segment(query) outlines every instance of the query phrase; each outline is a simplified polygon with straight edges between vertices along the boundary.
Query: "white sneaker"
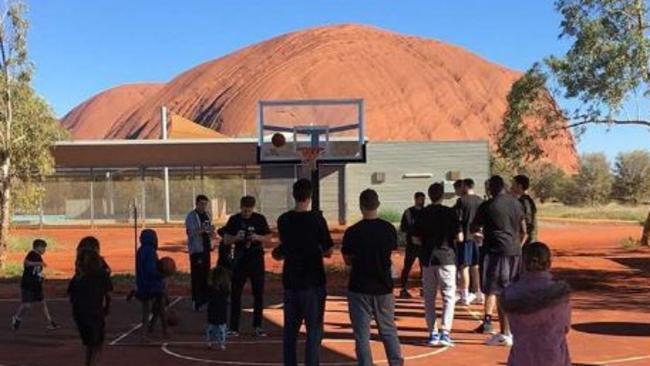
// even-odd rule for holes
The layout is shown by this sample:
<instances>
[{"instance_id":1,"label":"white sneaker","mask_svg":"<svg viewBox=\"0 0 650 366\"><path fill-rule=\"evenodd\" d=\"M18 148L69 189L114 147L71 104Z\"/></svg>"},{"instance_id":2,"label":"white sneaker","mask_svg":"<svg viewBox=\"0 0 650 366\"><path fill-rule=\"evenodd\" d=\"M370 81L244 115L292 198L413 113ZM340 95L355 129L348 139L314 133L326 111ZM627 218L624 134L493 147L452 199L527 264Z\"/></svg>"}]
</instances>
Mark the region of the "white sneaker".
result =
<instances>
[{"instance_id":1,"label":"white sneaker","mask_svg":"<svg viewBox=\"0 0 650 366\"><path fill-rule=\"evenodd\" d=\"M513 344L513 340L512 336L505 335L500 333L498 333L493 336L485 342L486 345L491 346L502 346L511 347Z\"/></svg>"}]
</instances>

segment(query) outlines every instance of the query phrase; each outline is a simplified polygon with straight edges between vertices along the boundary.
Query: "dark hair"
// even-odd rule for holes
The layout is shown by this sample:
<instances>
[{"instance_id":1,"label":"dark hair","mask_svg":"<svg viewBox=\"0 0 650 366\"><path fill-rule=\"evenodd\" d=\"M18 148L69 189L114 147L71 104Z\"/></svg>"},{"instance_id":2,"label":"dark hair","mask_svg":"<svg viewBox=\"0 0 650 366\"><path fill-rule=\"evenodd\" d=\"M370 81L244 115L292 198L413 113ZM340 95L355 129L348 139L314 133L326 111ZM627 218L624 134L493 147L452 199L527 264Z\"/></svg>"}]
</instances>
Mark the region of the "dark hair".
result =
<instances>
[{"instance_id":1,"label":"dark hair","mask_svg":"<svg viewBox=\"0 0 650 366\"><path fill-rule=\"evenodd\" d=\"M541 242L534 242L524 246L523 255L523 259L525 271L532 272L544 271L549 269L551 265L551 252L548 246Z\"/></svg>"},{"instance_id":2,"label":"dark hair","mask_svg":"<svg viewBox=\"0 0 650 366\"><path fill-rule=\"evenodd\" d=\"M461 188L463 185L463 180L459 179L460 180L456 180L453 184L453 187L456 188Z\"/></svg>"},{"instance_id":3,"label":"dark hair","mask_svg":"<svg viewBox=\"0 0 650 366\"><path fill-rule=\"evenodd\" d=\"M520 185L524 191L529 189L530 185L530 179L525 175L518 175L514 177L513 180L516 184Z\"/></svg>"},{"instance_id":4,"label":"dark hair","mask_svg":"<svg viewBox=\"0 0 650 366\"><path fill-rule=\"evenodd\" d=\"M241 197L240 202L240 207L248 208L252 208L255 207L256 203L256 199L252 196L248 195Z\"/></svg>"},{"instance_id":5,"label":"dark hair","mask_svg":"<svg viewBox=\"0 0 650 366\"><path fill-rule=\"evenodd\" d=\"M293 198L298 202L303 202L312 197L312 191L313 190L311 182L307 179L301 178L296 181L293 185Z\"/></svg>"},{"instance_id":6,"label":"dark hair","mask_svg":"<svg viewBox=\"0 0 650 366\"><path fill-rule=\"evenodd\" d=\"M502 177L498 175L494 175L489 179L488 184L488 188L491 196L496 196L502 192L505 186L505 183Z\"/></svg>"},{"instance_id":7,"label":"dark hair","mask_svg":"<svg viewBox=\"0 0 650 366\"><path fill-rule=\"evenodd\" d=\"M429 197L432 202L437 202L441 200L443 198L444 194L444 188L443 184L439 183L434 183L430 185L428 189L428 193Z\"/></svg>"},{"instance_id":8,"label":"dark hair","mask_svg":"<svg viewBox=\"0 0 650 366\"><path fill-rule=\"evenodd\" d=\"M360 206L362 210L369 211L375 210L379 207L380 203L378 195L376 191L372 189L366 189L360 193L359 200Z\"/></svg>"},{"instance_id":9,"label":"dark hair","mask_svg":"<svg viewBox=\"0 0 650 366\"><path fill-rule=\"evenodd\" d=\"M87 236L83 238L82 238L79 243L77 247L77 252L79 252L83 250L89 250L96 251L98 254L100 250L100 245L99 241L96 237L92 236Z\"/></svg>"},{"instance_id":10,"label":"dark hair","mask_svg":"<svg viewBox=\"0 0 650 366\"><path fill-rule=\"evenodd\" d=\"M197 204L202 201L209 201L208 197L207 196L203 194L200 194L196 196L195 203Z\"/></svg>"},{"instance_id":11,"label":"dark hair","mask_svg":"<svg viewBox=\"0 0 650 366\"><path fill-rule=\"evenodd\" d=\"M32 248L34 249L39 248L46 248L47 246L47 244L45 240L41 239L35 239L32 244Z\"/></svg>"},{"instance_id":12,"label":"dark hair","mask_svg":"<svg viewBox=\"0 0 650 366\"><path fill-rule=\"evenodd\" d=\"M223 265L218 265L210 272L210 285L215 288L221 291L229 292L231 284L231 271Z\"/></svg>"},{"instance_id":13,"label":"dark hair","mask_svg":"<svg viewBox=\"0 0 650 366\"><path fill-rule=\"evenodd\" d=\"M470 178L467 178L463 180L463 185L469 189L473 189L475 185L475 184L474 180Z\"/></svg>"},{"instance_id":14,"label":"dark hair","mask_svg":"<svg viewBox=\"0 0 650 366\"><path fill-rule=\"evenodd\" d=\"M155 230L151 229L145 229L140 232L139 240L142 245L150 245L156 249L158 248L158 238L157 233Z\"/></svg>"},{"instance_id":15,"label":"dark hair","mask_svg":"<svg viewBox=\"0 0 650 366\"><path fill-rule=\"evenodd\" d=\"M78 272L83 275L88 275L97 273L101 270L102 266L102 260L100 256L96 251L92 250L83 250L78 253L76 264Z\"/></svg>"},{"instance_id":16,"label":"dark hair","mask_svg":"<svg viewBox=\"0 0 650 366\"><path fill-rule=\"evenodd\" d=\"M420 191L419 191L415 193L414 196L415 199L420 198L424 198L426 197L424 193Z\"/></svg>"}]
</instances>

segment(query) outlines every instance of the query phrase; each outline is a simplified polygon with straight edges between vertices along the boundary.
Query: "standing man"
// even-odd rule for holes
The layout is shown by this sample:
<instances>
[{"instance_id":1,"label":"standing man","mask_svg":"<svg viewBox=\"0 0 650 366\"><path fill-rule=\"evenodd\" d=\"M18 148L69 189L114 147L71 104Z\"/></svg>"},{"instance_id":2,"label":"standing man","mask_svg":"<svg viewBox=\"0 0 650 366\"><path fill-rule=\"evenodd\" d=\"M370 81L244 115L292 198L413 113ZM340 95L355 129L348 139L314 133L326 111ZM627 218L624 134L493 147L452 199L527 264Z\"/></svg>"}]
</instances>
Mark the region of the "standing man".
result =
<instances>
[{"instance_id":1,"label":"standing man","mask_svg":"<svg viewBox=\"0 0 650 366\"><path fill-rule=\"evenodd\" d=\"M462 241L458 243L457 254L457 263L460 274L460 302L464 305L470 305L473 301L478 299L479 303L484 303L483 296L479 289L480 275L478 266L479 262L479 247L470 230L470 226L473 221L477 211L484 200L474 193L474 181L468 178L463 180L463 195L457 201L455 207L461 224L463 236ZM472 290L470 293L470 284L472 284Z\"/></svg>"},{"instance_id":2,"label":"standing man","mask_svg":"<svg viewBox=\"0 0 650 366\"><path fill-rule=\"evenodd\" d=\"M256 199L251 196L243 196L240 201L240 213L231 216L223 229L225 246L230 248L234 243L234 255L232 263L232 284L231 295L230 336L238 336L241 313L241 297L246 281L250 278L254 302L253 321L255 336L267 336L262 327L264 300L263 302L265 276L264 253L264 244L270 241L271 233L266 218L255 211Z\"/></svg>"},{"instance_id":3,"label":"standing man","mask_svg":"<svg viewBox=\"0 0 650 366\"><path fill-rule=\"evenodd\" d=\"M185 224L187 239L188 251L190 258L191 287L193 310L198 311L206 303L208 292L208 278L211 262L210 254L212 249L211 239L214 235L215 228L212 224L211 218L207 209L209 202L207 196L201 194L196 197L195 204L195 209L188 213L185 220Z\"/></svg>"},{"instance_id":4,"label":"standing man","mask_svg":"<svg viewBox=\"0 0 650 366\"><path fill-rule=\"evenodd\" d=\"M454 316L456 283L456 257L455 246L461 235L460 223L457 214L452 208L442 205L444 194L444 186L440 183L433 183L428 190L429 197L432 203L424 209L415 225L414 234L415 242L421 244L420 255L420 262L423 267L423 281L426 319L429 336L429 344L433 346L453 346L453 342L450 336ZM439 288L443 299L442 316L442 323L439 331L436 316L436 297Z\"/></svg>"},{"instance_id":5,"label":"standing man","mask_svg":"<svg viewBox=\"0 0 650 366\"><path fill-rule=\"evenodd\" d=\"M482 268L482 282L483 292L488 296L485 303L483 323L475 330L480 333L492 333L492 316L495 306L499 314L501 333L496 334L487 341L486 345L498 345L511 346L513 341L506 315L498 304L498 298L505 288L509 286L520 272L521 260L521 247L526 239L526 231L523 208L517 199L506 193L504 181L499 175L490 178L489 183L490 198L481 205L471 226L471 231L476 234L482 227L484 240L483 244L485 252Z\"/></svg>"},{"instance_id":6,"label":"standing man","mask_svg":"<svg viewBox=\"0 0 650 366\"><path fill-rule=\"evenodd\" d=\"M403 213L400 225L400 229L406 236L406 245L403 269L401 275L401 285L402 289L400 293L400 298L406 299L412 297L407 290L409 274L413 265L419 254L419 246L414 244L412 240L412 235L414 224L422 210L425 204L425 194L421 192L416 192L414 195L414 205L406 210ZM422 272L422 268L420 264L420 276Z\"/></svg>"},{"instance_id":7,"label":"standing man","mask_svg":"<svg viewBox=\"0 0 650 366\"><path fill-rule=\"evenodd\" d=\"M323 261L323 257L331 257L333 244L325 219L320 212L310 210L312 191L312 183L306 179L300 179L293 184L294 209L283 214L278 219L278 229L280 244L272 251L275 260L284 260L282 277L284 290L283 307L284 311L283 350L284 365L293 366L298 364L296 352L297 340L300 328L304 320L307 336L305 347L305 366L314 366L319 364L319 354L323 333L323 325L326 296L326 280Z\"/></svg>"},{"instance_id":8,"label":"standing man","mask_svg":"<svg viewBox=\"0 0 650 366\"><path fill-rule=\"evenodd\" d=\"M513 178L511 187L511 191L523 206L525 218L527 237L524 245L527 245L533 242L537 241L537 217L536 219L537 209L535 203L531 196L528 193L530 185L530 179L524 175L518 175Z\"/></svg>"},{"instance_id":9,"label":"standing man","mask_svg":"<svg viewBox=\"0 0 650 366\"><path fill-rule=\"evenodd\" d=\"M367 188L360 195L359 202L363 219L347 229L344 233L341 252L347 265L351 266L348 289L348 302L350 318L355 338L355 348L357 359L357 364L361 366L373 366L373 361L370 346L370 322L374 318L383 344L389 365L394 366L403 364L394 313L395 304L393 292L393 282L391 274L391 252L397 249L397 232L392 224L378 217L379 198L376 191Z\"/></svg>"}]
</instances>

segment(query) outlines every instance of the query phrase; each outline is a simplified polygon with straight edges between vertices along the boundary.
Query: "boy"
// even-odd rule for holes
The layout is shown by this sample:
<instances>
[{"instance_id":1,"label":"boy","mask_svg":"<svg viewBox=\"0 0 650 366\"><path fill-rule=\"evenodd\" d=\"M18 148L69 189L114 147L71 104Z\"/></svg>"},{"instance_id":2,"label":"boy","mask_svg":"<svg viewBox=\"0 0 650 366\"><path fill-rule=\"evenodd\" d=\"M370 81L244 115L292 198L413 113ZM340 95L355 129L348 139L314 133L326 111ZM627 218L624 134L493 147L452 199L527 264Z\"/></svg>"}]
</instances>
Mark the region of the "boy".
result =
<instances>
[{"instance_id":1,"label":"boy","mask_svg":"<svg viewBox=\"0 0 650 366\"><path fill-rule=\"evenodd\" d=\"M424 209L419 219L415 224L414 235L415 242L421 244L420 255L420 260L423 267L423 281L425 305L425 313L429 337L428 343L432 346L444 345L446 348L454 345L450 335L454 316L456 283L456 259L455 246L461 235L460 225L457 214L452 208L442 205L444 194L444 186L440 183L434 183L429 187L428 192L431 204ZM436 319L436 296L439 288L443 298L442 323L439 332Z\"/></svg>"},{"instance_id":2,"label":"boy","mask_svg":"<svg viewBox=\"0 0 650 366\"><path fill-rule=\"evenodd\" d=\"M136 256L136 277L137 291L135 296L141 301L142 307L142 318L141 339L143 342L147 341L147 333L152 333L155 321L160 318L163 336L168 339L168 334L167 321L164 301L165 303L166 292L164 278L163 274L159 271L157 250L158 244L157 233L151 229L145 229L140 234L140 246L137 251Z\"/></svg>"},{"instance_id":3,"label":"boy","mask_svg":"<svg viewBox=\"0 0 650 366\"><path fill-rule=\"evenodd\" d=\"M392 224L379 218L377 210L380 204L377 193L373 190L367 189L360 194L359 203L363 219L345 231L341 251L346 264L351 266L348 289L348 302L350 318L355 339L355 347L358 365L365 366L372 366L373 362L370 347L370 321L374 318L382 340L388 361L391 366L403 364L397 330L394 319L394 308L393 281L391 277L391 252L397 249L397 232Z\"/></svg>"},{"instance_id":4,"label":"boy","mask_svg":"<svg viewBox=\"0 0 650 366\"><path fill-rule=\"evenodd\" d=\"M271 239L271 232L265 216L255 212L256 200L251 196L245 196L240 199L240 213L231 216L223 229L224 235L224 242L227 247L234 245L234 257L232 265L231 311L230 316L230 335L235 336L239 335L239 327L241 311L241 299L244 286L248 279L250 279L254 302L253 321L254 334L259 337L266 336L262 326L264 299L265 266L264 259L264 244Z\"/></svg>"},{"instance_id":5,"label":"boy","mask_svg":"<svg viewBox=\"0 0 650 366\"><path fill-rule=\"evenodd\" d=\"M406 236L406 244L403 269L401 275L401 285L402 289L400 293L400 298L412 298L407 289L409 273L413 265L419 254L419 247L413 244L412 237L412 232L413 226L424 206L426 198L423 192L416 192L414 195L414 205L406 210L403 213L400 225L400 229Z\"/></svg>"},{"instance_id":6,"label":"boy","mask_svg":"<svg viewBox=\"0 0 650 366\"><path fill-rule=\"evenodd\" d=\"M46 265L42 258L46 250L47 244L43 239L35 239L32 245L33 249L26 256L24 262L24 268L21 281L21 304L16 313L11 320L12 330L17 331L20 327L23 315L31 308L32 304L38 303L42 304L43 313L47 321L47 330L55 330L60 327L51 318L47 304L44 299L43 286L44 275L43 271Z\"/></svg>"},{"instance_id":7,"label":"boy","mask_svg":"<svg viewBox=\"0 0 650 366\"><path fill-rule=\"evenodd\" d=\"M474 181L468 178L463 180L463 195L457 201L455 207L460 220L463 236L462 240L459 244L457 254L458 259L457 263L460 274L460 303L464 305L470 305L473 301L478 299L479 303L483 303L483 296L479 289L479 248L470 231L470 226L483 200L474 193ZM473 285L472 292L470 292L470 283Z\"/></svg>"},{"instance_id":8,"label":"boy","mask_svg":"<svg viewBox=\"0 0 650 366\"><path fill-rule=\"evenodd\" d=\"M305 366L319 365L319 353L323 332L323 325L326 297L326 281L323 257L331 257L333 244L326 221L320 212L310 210L312 191L312 183L306 179L300 179L293 184L294 209L283 214L278 219L278 230L280 243L273 251L273 259L284 260L282 277L284 290L283 308L284 314L283 343L283 353L284 365L291 366L297 365L296 347L298 334L304 320L307 337L305 344Z\"/></svg>"},{"instance_id":9,"label":"boy","mask_svg":"<svg viewBox=\"0 0 650 366\"><path fill-rule=\"evenodd\" d=\"M524 244L525 246L533 242L537 241L537 222L536 215L537 211L535 203L531 196L528 193L530 185L530 181L528 177L524 175L518 175L513 178L511 189L512 192L522 205L524 210L525 220L526 224L527 238Z\"/></svg>"}]
</instances>

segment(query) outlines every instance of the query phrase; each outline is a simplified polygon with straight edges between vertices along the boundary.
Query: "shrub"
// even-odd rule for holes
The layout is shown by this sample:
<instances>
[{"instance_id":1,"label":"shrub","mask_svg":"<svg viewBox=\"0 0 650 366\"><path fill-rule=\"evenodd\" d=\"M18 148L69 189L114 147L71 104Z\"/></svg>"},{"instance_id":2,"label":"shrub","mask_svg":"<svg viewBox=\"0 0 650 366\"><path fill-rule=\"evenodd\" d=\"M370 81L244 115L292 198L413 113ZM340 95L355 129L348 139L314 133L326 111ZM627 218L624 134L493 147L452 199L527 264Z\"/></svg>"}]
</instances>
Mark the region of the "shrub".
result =
<instances>
[{"instance_id":1,"label":"shrub","mask_svg":"<svg viewBox=\"0 0 650 366\"><path fill-rule=\"evenodd\" d=\"M399 223L401 220L402 213L398 210L391 208L388 208L384 209L380 209L379 216L382 219L392 223Z\"/></svg>"},{"instance_id":2,"label":"shrub","mask_svg":"<svg viewBox=\"0 0 650 366\"><path fill-rule=\"evenodd\" d=\"M621 153L617 156L614 169L615 174L612 194L616 198L625 202L629 202L635 205L641 203L650 197L650 152L642 150L638 150L626 153Z\"/></svg>"}]
</instances>

